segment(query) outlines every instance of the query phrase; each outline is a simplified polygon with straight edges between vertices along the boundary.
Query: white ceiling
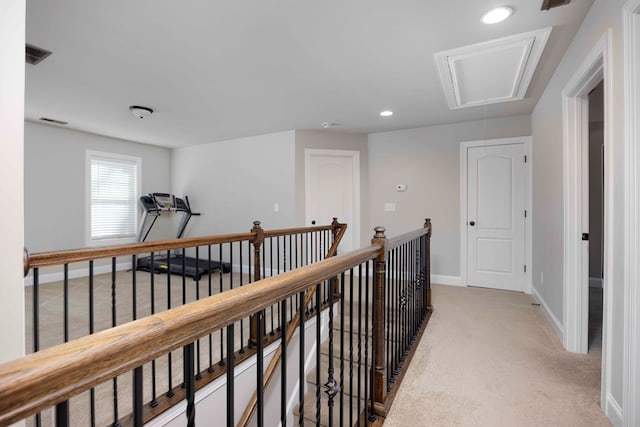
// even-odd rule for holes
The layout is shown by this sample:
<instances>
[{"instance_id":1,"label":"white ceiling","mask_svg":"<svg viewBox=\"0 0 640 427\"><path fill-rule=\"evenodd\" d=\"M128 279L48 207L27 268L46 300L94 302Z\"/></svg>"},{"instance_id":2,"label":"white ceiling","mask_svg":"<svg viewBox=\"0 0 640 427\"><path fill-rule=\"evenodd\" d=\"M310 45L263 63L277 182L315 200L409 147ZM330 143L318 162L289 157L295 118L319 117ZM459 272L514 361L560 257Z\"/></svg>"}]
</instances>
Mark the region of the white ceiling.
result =
<instances>
[{"instance_id":1,"label":"white ceiling","mask_svg":"<svg viewBox=\"0 0 640 427\"><path fill-rule=\"evenodd\" d=\"M541 0L399 0L328 0L323 2L246 0L223 1L115 0L97 2L81 0L27 0L27 42L54 52L38 66L26 65L26 119L31 120L47 117L69 122L69 128L161 146L178 147L293 129L320 129L323 122L337 123L336 130L368 133L480 119L525 114L531 112L593 0L573 0L570 5L540 12ZM440 81L434 53L544 28L554 27L524 99L481 107L450 110ZM516 11L508 21L491 26L480 23L480 16L493 6L508 5ZM137 119L127 110L130 105L144 105L156 110L152 116L143 120ZM378 115L385 108L396 113L387 119Z\"/></svg>"}]
</instances>

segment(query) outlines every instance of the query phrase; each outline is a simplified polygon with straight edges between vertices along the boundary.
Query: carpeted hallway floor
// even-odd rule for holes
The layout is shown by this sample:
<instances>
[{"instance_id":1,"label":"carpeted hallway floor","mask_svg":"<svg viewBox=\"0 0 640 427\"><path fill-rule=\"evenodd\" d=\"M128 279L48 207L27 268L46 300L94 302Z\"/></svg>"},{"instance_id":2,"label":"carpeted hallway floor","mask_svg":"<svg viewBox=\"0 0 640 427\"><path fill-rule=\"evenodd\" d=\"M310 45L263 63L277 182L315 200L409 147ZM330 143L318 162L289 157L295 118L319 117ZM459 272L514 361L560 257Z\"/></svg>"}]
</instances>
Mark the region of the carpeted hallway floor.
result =
<instances>
[{"instance_id":1,"label":"carpeted hallway floor","mask_svg":"<svg viewBox=\"0 0 640 427\"><path fill-rule=\"evenodd\" d=\"M600 375L601 351L595 344L588 355L576 355L564 351L560 341L545 317L541 307L533 306L531 296L519 293L477 288L468 288L433 285L434 313L424 334L384 426L611 426L600 408Z\"/></svg>"}]
</instances>

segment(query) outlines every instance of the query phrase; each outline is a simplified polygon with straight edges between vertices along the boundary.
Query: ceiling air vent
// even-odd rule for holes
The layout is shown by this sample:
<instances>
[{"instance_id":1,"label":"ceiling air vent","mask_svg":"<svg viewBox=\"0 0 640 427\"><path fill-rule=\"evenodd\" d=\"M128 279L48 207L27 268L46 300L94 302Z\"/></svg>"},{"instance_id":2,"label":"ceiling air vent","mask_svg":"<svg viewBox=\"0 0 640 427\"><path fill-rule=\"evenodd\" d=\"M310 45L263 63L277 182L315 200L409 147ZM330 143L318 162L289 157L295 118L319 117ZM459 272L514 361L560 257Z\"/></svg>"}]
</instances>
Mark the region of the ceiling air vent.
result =
<instances>
[{"instance_id":1,"label":"ceiling air vent","mask_svg":"<svg viewBox=\"0 0 640 427\"><path fill-rule=\"evenodd\" d=\"M34 65L38 64L51 54L51 52L41 48L28 44L26 44L26 63Z\"/></svg>"},{"instance_id":2,"label":"ceiling air vent","mask_svg":"<svg viewBox=\"0 0 640 427\"><path fill-rule=\"evenodd\" d=\"M549 9L569 4L571 0L543 0L541 10L549 10Z\"/></svg>"}]
</instances>

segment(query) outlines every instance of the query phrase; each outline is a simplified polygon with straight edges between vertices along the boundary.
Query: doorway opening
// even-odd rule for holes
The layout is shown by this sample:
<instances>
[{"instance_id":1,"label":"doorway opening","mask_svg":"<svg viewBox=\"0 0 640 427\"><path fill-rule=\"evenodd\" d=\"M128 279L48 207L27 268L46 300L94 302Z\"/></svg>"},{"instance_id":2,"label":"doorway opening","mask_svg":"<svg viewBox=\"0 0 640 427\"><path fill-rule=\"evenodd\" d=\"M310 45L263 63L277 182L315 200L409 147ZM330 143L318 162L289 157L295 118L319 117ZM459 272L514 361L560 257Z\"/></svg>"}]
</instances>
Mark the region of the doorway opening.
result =
<instances>
[{"instance_id":1,"label":"doorway opening","mask_svg":"<svg viewBox=\"0 0 640 427\"><path fill-rule=\"evenodd\" d=\"M603 85L603 145L604 171L602 229L602 295L601 362L601 405L607 414L611 413L609 402L611 395L611 359L612 287L608 285L612 269L613 247L611 238L613 231L612 213L613 209L612 196L613 174L612 170L611 141L612 84L611 80L612 70L611 52L612 35L609 29L587 55L562 92L563 110L563 241L564 245L563 256L563 346L570 352L587 354L589 350L589 292L589 249L589 157L589 94L599 85ZM599 317L597 310L593 310L594 317Z\"/></svg>"},{"instance_id":2,"label":"doorway opening","mask_svg":"<svg viewBox=\"0 0 640 427\"><path fill-rule=\"evenodd\" d=\"M589 145L588 154L588 227L589 278L588 353L594 354L602 352L603 298L604 244L604 110L604 85L602 80L588 95L589 131L588 141Z\"/></svg>"}]
</instances>

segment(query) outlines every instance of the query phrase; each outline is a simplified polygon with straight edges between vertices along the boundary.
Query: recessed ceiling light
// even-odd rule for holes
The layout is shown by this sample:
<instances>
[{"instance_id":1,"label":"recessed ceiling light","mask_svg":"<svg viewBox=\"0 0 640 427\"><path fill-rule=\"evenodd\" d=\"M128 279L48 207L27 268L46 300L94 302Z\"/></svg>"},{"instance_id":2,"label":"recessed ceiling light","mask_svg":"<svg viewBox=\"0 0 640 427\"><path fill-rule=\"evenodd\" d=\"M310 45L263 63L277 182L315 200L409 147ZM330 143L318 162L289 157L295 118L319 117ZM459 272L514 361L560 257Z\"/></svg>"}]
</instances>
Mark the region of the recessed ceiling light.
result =
<instances>
[{"instance_id":1,"label":"recessed ceiling light","mask_svg":"<svg viewBox=\"0 0 640 427\"><path fill-rule=\"evenodd\" d=\"M481 19L483 23L488 24L493 24L501 22L505 20L511 16L513 12L512 8L504 6L505 7L497 7L489 11L482 15Z\"/></svg>"},{"instance_id":2,"label":"recessed ceiling light","mask_svg":"<svg viewBox=\"0 0 640 427\"><path fill-rule=\"evenodd\" d=\"M387 110L380 112L380 116L384 117L388 117L393 115L393 111Z\"/></svg>"}]
</instances>

